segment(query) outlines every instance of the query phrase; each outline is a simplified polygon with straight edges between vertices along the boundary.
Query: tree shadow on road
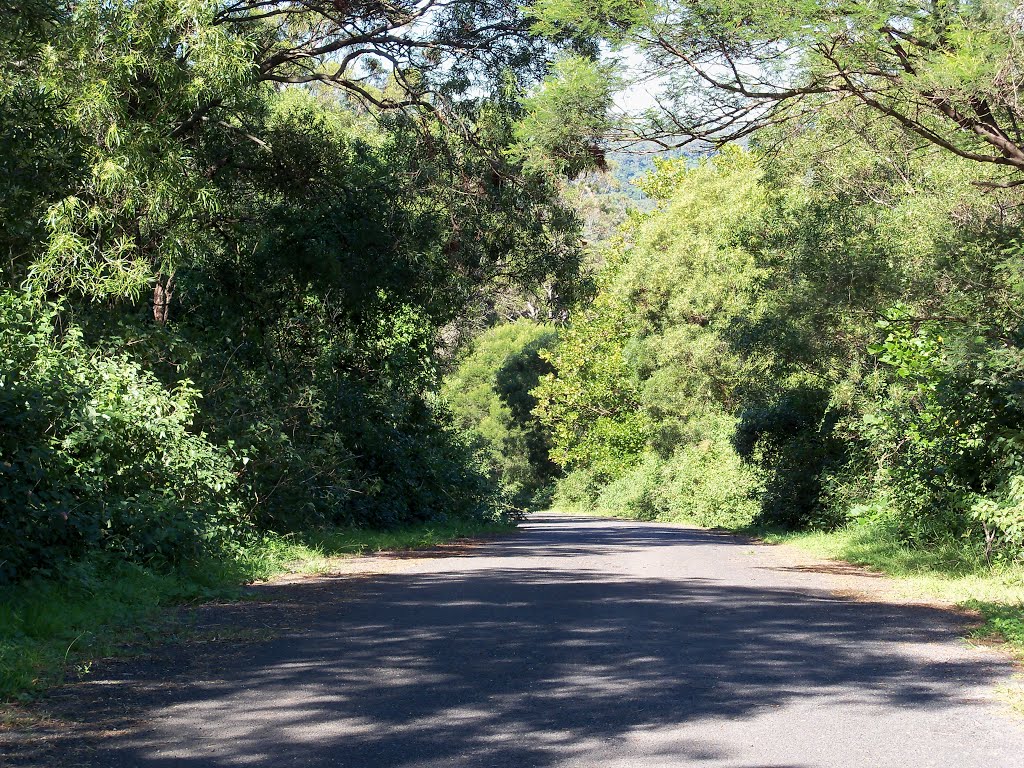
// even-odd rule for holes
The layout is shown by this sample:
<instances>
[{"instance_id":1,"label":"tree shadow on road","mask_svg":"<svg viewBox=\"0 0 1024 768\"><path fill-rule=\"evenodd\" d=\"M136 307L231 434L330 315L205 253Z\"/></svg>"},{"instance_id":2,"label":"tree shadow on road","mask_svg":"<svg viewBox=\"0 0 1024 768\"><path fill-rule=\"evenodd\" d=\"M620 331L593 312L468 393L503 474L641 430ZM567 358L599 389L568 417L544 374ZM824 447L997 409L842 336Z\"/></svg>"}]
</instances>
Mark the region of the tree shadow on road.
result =
<instances>
[{"instance_id":1,"label":"tree shadow on road","mask_svg":"<svg viewBox=\"0 0 1024 768\"><path fill-rule=\"evenodd\" d=\"M556 765L579 752L713 719L749 718L797 700L876 704L914 709L955 707L965 690L989 683L1006 672L999 662L907 653L907 644L945 642L956 636L962 618L933 608L859 603L808 590L741 587L711 580L624 577L595 570L512 568L497 558L491 568L383 575L363 583L350 599L335 602L330 579L286 586L291 602L276 607L283 626L293 617L293 629L269 642L246 646L214 663L198 649L180 658L172 687L146 692L146 670L108 692L154 725L93 742L86 764L101 766L216 768L240 765L352 768L414 768L420 766L475 766L490 768ZM680 734L662 746L687 764L728 761L728 746L691 742ZM651 532L632 528L639 541L610 540L606 531L575 533L576 547L651 546ZM148 676L153 684L169 675L166 668Z\"/></svg>"}]
</instances>

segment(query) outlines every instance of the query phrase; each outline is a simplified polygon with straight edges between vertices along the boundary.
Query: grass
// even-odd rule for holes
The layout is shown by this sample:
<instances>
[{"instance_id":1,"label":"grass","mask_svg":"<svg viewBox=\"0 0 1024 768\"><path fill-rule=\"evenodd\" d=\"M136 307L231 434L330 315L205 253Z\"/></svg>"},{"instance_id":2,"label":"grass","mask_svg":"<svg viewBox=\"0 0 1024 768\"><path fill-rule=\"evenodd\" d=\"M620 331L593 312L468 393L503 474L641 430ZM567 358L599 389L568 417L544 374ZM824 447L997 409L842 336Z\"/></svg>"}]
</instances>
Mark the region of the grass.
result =
<instances>
[{"instance_id":1,"label":"grass","mask_svg":"<svg viewBox=\"0 0 1024 768\"><path fill-rule=\"evenodd\" d=\"M837 531L775 532L759 532L759 537L768 542L792 544L821 557L862 565L891 576L900 594L911 599L935 599L978 612L982 621L971 637L975 639L996 642L1024 663L1024 563L988 563L979 548L953 539L927 548L909 546L898 539L882 524L867 523L848 527ZM1024 715L1024 691L1018 687L1004 690L1005 696L1016 710Z\"/></svg>"},{"instance_id":2,"label":"grass","mask_svg":"<svg viewBox=\"0 0 1024 768\"><path fill-rule=\"evenodd\" d=\"M327 573L337 559L383 551L426 548L459 539L507 531L507 526L469 521L453 521L442 524L427 524L386 531L339 529L288 536L268 536L230 560L210 560L166 573L131 564L95 559L65 569L61 579L38 580L0 589L0 700L26 700L74 674L86 673L94 659L125 651L127 639L145 643L160 630L162 608L216 599L238 599L241 595L240 585L288 573Z\"/></svg>"},{"instance_id":3,"label":"grass","mask_svg":"<svg viewBox=\"0 0 1024 768\"><path fill-rule=\"evenodd\" d=\"M980 547L954 538L927 547L906 545L882 522L855 524L836 531L810 531L784 532L753 528L740 528L737 532L753 535L767 542L794 545L819 557L861 565L890 576L898 593L909 599L936 600L978 612L982 621L971 637L976 639L997 642L1024 663L1024 562L988 564ZM1024 693L1019 691L1011 696L1013 705L1024 714ZM615 517L624 515L603 510L587 510L586 514ZM684 519L665 522L689 522Z\"/></svg>"},{"instance_id":4,"label":"grass","mask_svg":"<svg viewBox=\"0 0 1024 768\"><path fill-rule=\"evenodd\" d=\"M760 538L768 542L792 544L821 557L859 564L893 577L899 592L908 597L929 597L955 604L982 608L987 606L1004 612L1024 611L1024 566L1019 563L996 563L990 566L979 551L970 545L953 540L926 547L906 545L882 525L861 524L834 531L776 532L760 532ZM1024 656L1024 630L1017 635L1011 632L1007 639Z\"/></svg>"}]
</instances>

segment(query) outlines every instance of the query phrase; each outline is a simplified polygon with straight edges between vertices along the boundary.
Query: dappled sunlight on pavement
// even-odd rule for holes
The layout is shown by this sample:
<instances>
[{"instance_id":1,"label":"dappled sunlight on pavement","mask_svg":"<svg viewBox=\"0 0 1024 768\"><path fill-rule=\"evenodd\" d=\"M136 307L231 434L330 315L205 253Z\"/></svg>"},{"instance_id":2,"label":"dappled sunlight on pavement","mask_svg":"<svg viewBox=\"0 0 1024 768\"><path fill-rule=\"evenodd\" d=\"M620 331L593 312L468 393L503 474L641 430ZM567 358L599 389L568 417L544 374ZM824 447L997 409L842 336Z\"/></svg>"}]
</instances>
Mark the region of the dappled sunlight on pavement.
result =
<instances>
[{"instance_id":1,"label":"dappled sunlight on pavement","mask_svg":"<svg viewBox=\"0 0 1024 768\"><path fill-rule=\"evenodd\" d=\"M848 599L834 594L822 574L787 566L773 550L738 538L689 528L551 515L534 517L517 537L480 546L472 554L407 561L407 569L360 580L342 593L330 578L266 588L288 591L287 600L267 603L285 629L269 642L247 645L218 665L185 658L176 685L138 699L147 721L125 734L93 743L92 765L150 768L236 766L429 767L628 766L637 768L697 765L772 768L919 766L1007 768L1023 764L1024 730L990 701L992 686L1010 675L1009 663L994 652L969 647L959 639L965 618L938 608Z\"/></svg>"}]
</instances>

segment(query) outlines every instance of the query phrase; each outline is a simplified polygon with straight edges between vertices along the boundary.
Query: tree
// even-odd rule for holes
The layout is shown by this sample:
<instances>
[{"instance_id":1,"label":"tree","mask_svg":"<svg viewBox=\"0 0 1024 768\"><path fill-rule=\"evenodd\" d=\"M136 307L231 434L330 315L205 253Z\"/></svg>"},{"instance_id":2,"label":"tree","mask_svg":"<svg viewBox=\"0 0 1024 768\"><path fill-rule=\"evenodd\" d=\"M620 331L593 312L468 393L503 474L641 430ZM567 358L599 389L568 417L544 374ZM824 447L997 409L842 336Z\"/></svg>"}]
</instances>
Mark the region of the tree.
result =
<instances>
[{"instance_id":1,"label":"tree","mask_svg":"<svg viewBox=\"0 0 1024 768\"><path fill-rule=\"evenodd\" d=\"M718 144L746 136L766 126L797 120L811 121L824 104L840 102L884 116L918 139L968 159L1010 170L1014 176L988 184L1020 184L1017 174L1024 172L1024 136L1020 103L1024 67L1023 16L1014 3L1004 0L957 2L950 0L888 0L878 3L833 3L820 0L781 1L715 0L697 3L686 0L652 0L643 4L603 0L587 3L540 0L534 7L542 30L564 32L571 28L640 50L664 87L642 133L669 145L705 140ZM601 21L581 22L581 16Z\"/></svg>"},{"instance_id":2,"label":"tree","mask_svg":"<svg viewBox=\"0 0 1024 768\"><path fill-rule=\"evenodd\" d=\"M571 244L559 235L573 228L572 215L553 202L553 180L540 168L523 175L523 159L506 154L518 110L516 77L526 81L545 66L533 55L541 44L526 30L517 7L469 0L438 6L431 2L365 6L335 2L215 3L204 0L143 0L129 4L84 0L57 12L40 1L15 12L25 33L12 59L27 90L12 86L0 105L0 119L12 143L35 123L40 129L33 139L11 146L12 179L31 183L10 189L11 220L44 222L45 234L20 239L9 270L11 280L25 279L39 291L79 294L101 299L152 294L152 315L159 324L169 320L179 269L208 261L224 248L224 235L253 220L251 211L240 210L236 186L274 188L274 174L291 177L297 201L311 177L319 185L327 176L301 177L302 170L321 171L330 163L286 155L304 150L302 125L279 131L272 114L273 93L292 88L318 93L320 99L419 145L420 167L404 169L414 187L425 180L451 210L444 254L447 279L463 281L453 297L480 290L491 281L537 282L573 261ZM22 96L34 90L45 114L33 115ZM42 162L59 164L65 172L38 172ZM58 154L39 136L60 138ZM553 261L543 257L549 244L562 255Z\"/></svg>"},{"instance_id":3,"label":"tree","mask_svg":"<svg viewBox=\"0 0 1024 768\"><path fill-rule=\"evenodd\" d=\"M472 449L434 396L443 363L442 330L478 311L492 295L570 287L579 261L577 216L559 200L559 182L546 168L529 168L509 151L521 111L517 99L535 61L517 61L511 52L532 44L528 32L475 29L481 13L520 15L510 6L461 3L408 7L317 3L226 3L206 0L36 0L8 9L15 22L0 29L0 60L8 76L0 86L0 246L4 253L0 329L13 369L0 377L0 421L13 438L0 443L0 495L19 499L9 519L19 563L0 578L17 578L96 550L145 562L182 562L209 548L229 556L260 530L291 531L322 525L390 525L458 516L489 517L504 509L497 488L478 468ZM506 60L486 77L467 69ZM137 457L136 473L120 466ZM463 53L448 55L458 37Z\"/></svg>"},{"instance_id":4,"label":"tree","mask_svg":"<svg viewBox=\"0 0 1024 768\"><path fill-rule=\"evenodd\" d=\"M542 86L524 100L525 115L516 127L517 144L513 150L528 166L552 169L573 178L592 168L607 169L601 142L611 126L608 116L616 83L616 79L610 67L598 65L584 57L572 56L557 61L552 68L551 75Z\"/></svg>"},{"instance_id":5,"label":"tree","mask_svg":"<svg viewBox=\"0 0 1024 768\"><path fill-rule=\"evenodd\" d=\"M542 375L550 372L550 367L541 357L542 350L556 343L556 333L553 327L524 319L496 326L479 335L455 371L445 378L441 391L462 430L471 436L478 449L483 466L515 508L524 509L549 502L550 487L557 469L548 456L550 445L548 434L532 411L538 403L532 393Z\"/></svg>"}]
</instances>

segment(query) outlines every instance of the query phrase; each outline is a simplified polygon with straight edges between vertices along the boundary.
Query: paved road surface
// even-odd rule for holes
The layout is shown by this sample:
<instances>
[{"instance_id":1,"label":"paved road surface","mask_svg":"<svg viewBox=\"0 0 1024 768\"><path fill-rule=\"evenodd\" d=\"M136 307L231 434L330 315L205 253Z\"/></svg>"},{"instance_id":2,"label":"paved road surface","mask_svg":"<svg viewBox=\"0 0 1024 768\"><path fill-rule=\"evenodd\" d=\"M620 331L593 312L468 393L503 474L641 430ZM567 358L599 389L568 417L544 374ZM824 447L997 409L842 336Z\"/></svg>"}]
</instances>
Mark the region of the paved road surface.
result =
<instances>
[{"instance_id":1,"label":"paved road surface","mask_svg":"<svg viewBox=\"0 0 1024 768\"><path fill-rule=\"evenodd\" d=\"M265 609L284 611L296 625L268 642L238 643L238 652L223 659L193 651L159 673L177 684L153 688L134 705L146 709L144 725L94 742L88 764L98 766L213 768L244 766L324 768L664 768L686 766L765 768L1011 768L1024 765L1024 726L991 700L992 688L1012 674L1005 658L961 641L964 619L934 608L859 601L836 594L832 577L797 565L783 550L685 527L542 514L532 518L518 535L459 555L410 561L394 572L363 579L328 580L280 587L286 599ZM100 679L114 691L132 682Z\"/></svg>"}]
</instances>

